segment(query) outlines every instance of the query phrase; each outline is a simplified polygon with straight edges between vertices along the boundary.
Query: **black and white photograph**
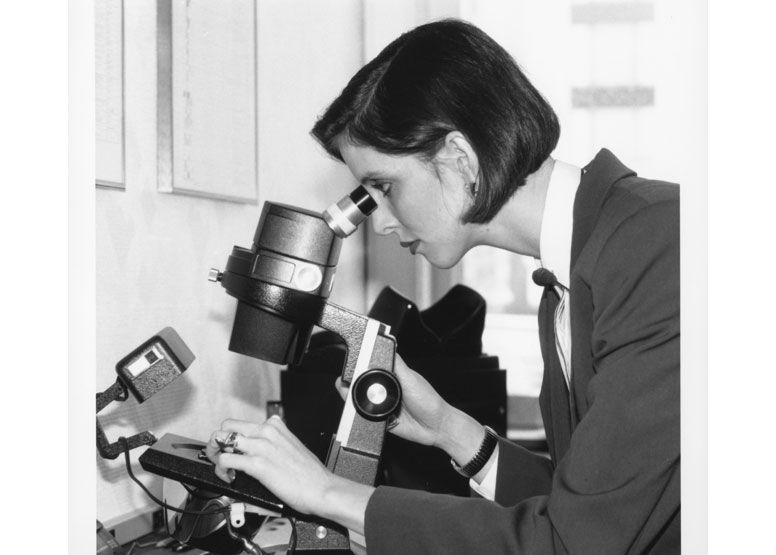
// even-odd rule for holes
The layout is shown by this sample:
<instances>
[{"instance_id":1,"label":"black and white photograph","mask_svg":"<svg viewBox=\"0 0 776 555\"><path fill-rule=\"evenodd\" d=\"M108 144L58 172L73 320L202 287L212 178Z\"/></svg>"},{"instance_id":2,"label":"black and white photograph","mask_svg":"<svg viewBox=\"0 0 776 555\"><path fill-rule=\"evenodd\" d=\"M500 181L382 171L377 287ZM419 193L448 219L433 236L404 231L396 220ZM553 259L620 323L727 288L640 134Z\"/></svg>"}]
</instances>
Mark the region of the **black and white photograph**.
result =
<instances>
[{"instance_id":1,"label":"black and white photograph","mask_svg":"<svg viewBox=\"0 0 776 555\"><path fill-rule=\"evenodd\" d=\"M680 553L681 545L680 344L680 189L705 181L703 106L704 83L697 67L704 30L695 5L660 1L577 2L379 1L103 0L95 2L97 489L97 540L99 553L246 553L328 551L344 553Z\"/></svg>"},{"instance_id":2,"label":"black and white photograph","mask_svg":"<svg viewBox=\"0 0 776 555\"><path fill-rule=\"evenodd\" d=\"M735 110L763 111L768 89L741 78L763 65L710 41L710 10L703 0L72 0L68 5L66 53L50 45L38 56L67 58L67 149L66 224L50 226L51 241L66 242L63 262L48 259L42 279L66 264L66 330L56 335L67 362L52 390L69 405L61 412L39 402L44 425L26 421L15 408L11 453L30 446L53 419L68 427L49 448L67 457L58 479L32 467L23 474L39 483L64 482L66 506L47 515L66 519L67 537L45 551L90 554L94 524L97 555L367 554L371 555L768 553L766 538L742 533L742 522L766 532L767 512L737 494L776 495L758 452L768 433L754 434L748 423L773 421L756 375L767 372L770 308L761 323L745 316L722 317L737 330L726 335L708 323L710 291L734 310L756 294L770 301L771 249L746 240L769 235L743 226L772 225L761 191L768 179L767 138L719 131L740 150L717 146L711 139L710 104L717 101L710 83L712 52L724 67L718 80L740 92L725 119L769 129ZM32 355L56 349L42 340L45 309L34 307L34 328L17 319L19 330L35 330L34 346L18 344L27 368ZM710 181L724 178L722 208L732 217L722 231L709 227ZM712 379L723 396L745 404L709 413ZM25 249L38 258L63 249L28 236ZM707 489L711 472L726 477L722 500ZM23 164L27 180L47 164ZM24 66L46 79L48 70L31 62ZM734 348L731 356L712 353L712 345ZM761 169L757 185L742 169ZM725 437L710 450L712 428ZM715 541L712 531L734 531ZM723 160L734 169L710 169ZM710 512L712 498L724 511Z\"/></svg>"}]
</instances>

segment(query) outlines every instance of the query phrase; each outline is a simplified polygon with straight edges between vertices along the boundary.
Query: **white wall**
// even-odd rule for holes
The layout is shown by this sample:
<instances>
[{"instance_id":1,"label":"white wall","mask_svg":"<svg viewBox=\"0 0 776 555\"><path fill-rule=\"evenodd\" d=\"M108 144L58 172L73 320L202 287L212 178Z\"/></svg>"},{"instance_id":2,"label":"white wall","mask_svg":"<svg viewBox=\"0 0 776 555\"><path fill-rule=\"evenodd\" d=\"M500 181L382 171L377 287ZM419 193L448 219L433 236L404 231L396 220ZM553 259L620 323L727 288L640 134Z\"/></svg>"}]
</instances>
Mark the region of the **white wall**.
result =
<instances>
[{"instance_id":1,"label":"white wall","mask_svg":"<svg viewBox=\"0 0 776 555\"><path fill-rule=\"evenodd\" d=\"M555 109L561 124L561 137L554 156L574 164L586 165L601 148L607 148L641 176L680 183L687 187L706 187L707 86L706 81L706 22L703 2L696 0L681 2L658 0L642 2L653 10L654 18L640 23L587 25L572 22L572 7L592 3L575 0L536 2L526 0L463 0L461 15L487 32L513 55L532 82ZM654 87L654 104L636 109L618 108L581 109L572 107L571 88L589 85L640 85ZM629 4L628 0L601 3L615 9L618 3Z\"/></svg>"},{"instance_id":2,"label":"white wall","mask_svg":"<svg viewBox=\"0 0 776 555\"><path fill-rule=\"evenodd\" d=\"M126 190L96 189L97 341L97 389L105 389L115 378L114 363L165 325L173 326L198 357L185 375L142 406L131 400L100 413L109 439L151 428L159 437L167 431L205 440L226 416L261 420L265 401L280 397L277 367L227 351L235 302L221 287L206 280L209 267L223 267L233 245L250 246L262 202L269 199L320 210L354 185L345 167L332 162L308 134L316 117L362 63L361 1L263 0L258 4L258 171L259 206L156 192L156 101L155 0L125 1L125 68ZM153 505L128 478L122 461L97 461L97 518L111 522ZM358 237L347 240L343 248L332 300L360 311L364 308L363 265L363 240ZM139 471L141 479L159 493L161 479Z\"/></svg>"}]
</instances>

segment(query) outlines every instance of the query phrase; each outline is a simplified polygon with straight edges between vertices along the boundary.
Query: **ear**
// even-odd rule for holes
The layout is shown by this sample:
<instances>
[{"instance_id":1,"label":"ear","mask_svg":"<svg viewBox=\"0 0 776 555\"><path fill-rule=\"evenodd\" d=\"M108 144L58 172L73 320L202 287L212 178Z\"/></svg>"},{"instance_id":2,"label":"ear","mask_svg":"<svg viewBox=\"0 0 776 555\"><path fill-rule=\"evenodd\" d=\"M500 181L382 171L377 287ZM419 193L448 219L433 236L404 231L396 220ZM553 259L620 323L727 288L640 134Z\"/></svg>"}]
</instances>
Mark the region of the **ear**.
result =
<instances>
[{"instance_id":1,"label":"ear","mask_svg":"<svg viewBox=\"0 0 776 555\"><path fill-rule=\"evenodd\" d=\"M460 173L466 184L470 184L475 182L479 173L479 164L477 155L471 144L462 133L456 130L447 134L445 138L444 144L437 153L436 158L447 163L449 167L453 168Z\"/></svg>"}]
</instances>

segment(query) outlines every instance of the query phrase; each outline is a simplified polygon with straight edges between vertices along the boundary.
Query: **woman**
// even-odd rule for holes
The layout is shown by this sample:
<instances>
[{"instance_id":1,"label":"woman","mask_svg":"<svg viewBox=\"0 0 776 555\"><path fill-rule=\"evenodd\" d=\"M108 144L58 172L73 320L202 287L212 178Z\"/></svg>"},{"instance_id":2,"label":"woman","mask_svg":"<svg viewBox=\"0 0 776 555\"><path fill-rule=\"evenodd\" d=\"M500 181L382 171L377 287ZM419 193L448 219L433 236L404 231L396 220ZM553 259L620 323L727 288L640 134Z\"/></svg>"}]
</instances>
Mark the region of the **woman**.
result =
<instances>
[{"instance_id":1,"label":"woman","mask_svg":"<svg viewBox=\"0 0 776 555\"><path fill-rule=\"evenodd\" d=\"M387 487L373 488L332 475L275 417L261 424L227 420L213 436L208 450L221 478L228 480L230 468L248 472L297 510L327 518L365 535L369 553L671 553L679 551L679 368L678 187L637 177L605 149L584 169L551 158L560 134L556 115L505 50L475 26L449 19L424 25L402 35L357 73L316 124L312 134L370 190L379 206L371 218L377 233L396 234L401 244L439 268L452 267L472 246L487 245L538 258L546 270L540 280L545 289L538 315L545 372L540 400L552 460L545 459L508 442L447 403L420 376L397 359L396 371L405 395L394 433L403 438L443 449L482 497L462 498ZM216 442L231 432L238 432L238 454L219 454Z\"/></svg>"}]
</instances>

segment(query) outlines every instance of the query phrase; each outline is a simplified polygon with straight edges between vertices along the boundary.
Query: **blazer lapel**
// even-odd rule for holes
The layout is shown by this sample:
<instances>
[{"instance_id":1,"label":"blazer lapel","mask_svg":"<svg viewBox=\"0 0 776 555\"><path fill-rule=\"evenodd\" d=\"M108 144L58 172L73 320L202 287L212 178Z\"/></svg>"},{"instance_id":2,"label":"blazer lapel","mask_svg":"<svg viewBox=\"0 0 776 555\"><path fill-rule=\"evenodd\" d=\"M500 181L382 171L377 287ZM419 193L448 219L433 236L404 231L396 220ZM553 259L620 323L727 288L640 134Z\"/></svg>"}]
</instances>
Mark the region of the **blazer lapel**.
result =
<instances>
[{"instance_id":1,"label":"blazer lapel","mask_svg":"<svg viewBox=\"0 0 776 555\"><path fill-rule=\"evenodd\" d=\"M583 169L581 180L574 201L570 270L572 350L572 364L571 393L566 385L555 344L554 315L558 300L557 295L551 288L546 288L539 306L539 328L540 344L544 365L544 373L540 397L540 405L551 458L556 463L563 457L569 446L572 433L578 422L587 410L587 404L584 392L592 373L589 344L592 325L592 299L589 291L580 278L575 279L575 265L597 222L601 208L612 185L620 179L635 174L621 163L609 150L602 149L588 166Z\"/></svg>"},{"instance_id":2,"label":"blazer lapel","mask_svg":"<svg viewBox=\"0 0 776 555\"><path fill-rule=\"evenodd\" d=\"M609 150L602 149L588 166L583 169L582 177L575 199L570 268L572 352L572 379L570 388L572 392L572 429L589 409L586 394L588 382L594 375L590 345L592 340L593 312L592 294L588 287L575 271L579 257L590 237L599 219L601 210L614 183L635 173L622 164Z\"/></svg>"}]
</instances>

